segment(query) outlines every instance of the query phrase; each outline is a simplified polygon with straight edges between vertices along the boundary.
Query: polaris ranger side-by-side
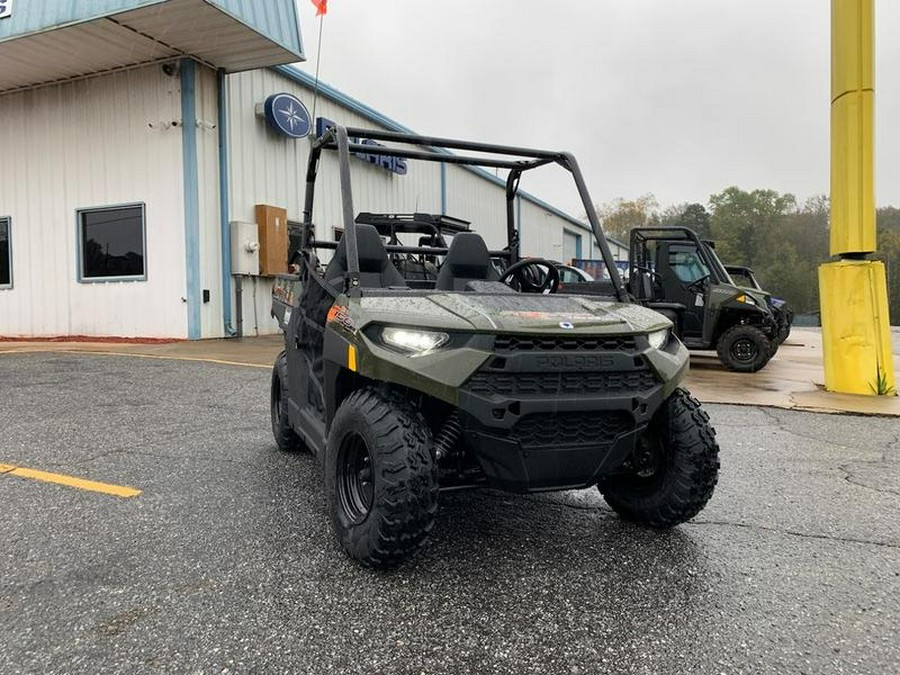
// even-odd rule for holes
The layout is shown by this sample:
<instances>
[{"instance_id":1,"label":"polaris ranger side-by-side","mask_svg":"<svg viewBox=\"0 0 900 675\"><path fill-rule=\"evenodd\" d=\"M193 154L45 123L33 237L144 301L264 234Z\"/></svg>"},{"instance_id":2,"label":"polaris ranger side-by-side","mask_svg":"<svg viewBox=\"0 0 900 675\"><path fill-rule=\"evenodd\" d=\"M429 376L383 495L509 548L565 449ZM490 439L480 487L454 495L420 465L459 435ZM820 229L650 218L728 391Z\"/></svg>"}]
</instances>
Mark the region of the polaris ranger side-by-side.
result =
<instances>
[{"instance_id":1,"label":"polaris ranger side-by-side","mask_svg":"<svg viewBox=\"0 0 900 675\"><path fill-rule=\"evenodd\" d=\"M763 292L736 286L711 246L686 227L650 227L632 229L630 236L629 259L629 286L634 298L646 306L661 312L674 322L677 334L689 349L715 349L721 362L730 369L741 372L755 372L764 367L775 353L778 346L778 322Z\"/></svg>"},{"instance_id":2,"label":"polaris ranger side-by-side","mask_svg":"<svg viewBox=\"0 0 900 675\"><path fill-rule=\"evenodd\" d=\"M778 329L776 339L777 344L781 344L786 340L790 333L794 316L794 312L783 299L775 297L763 289L751 267L725 264L725 269L737 286L763 294L774 315Z\"/></svg>"},{"instance_id":3,"label":"polaris ranger side-by-side","mask_svg":"<svg viewBox=\"0 0 900 675\"><path fill-rule=\"evenodd\" d=\"M680 387L689 357L666 316L630 301L596 217L590 215L592 228L612 280L609 297L558 294L559 276L551 262L541 259L520 260L514 206L523 172L554 163L571 172L586 211L593 215L592 203L577 163L571 154L334 126L313 143L309 161L298 274L280 277L273 292L273 311L284 331L285 349L276 360L271 383L271 424L279 448L308 451L321 457L327 503L338 540L348 554L365 565L382 568L397 565L421 547L433 527L440 490L487 486L520 493L597 486L609 505L624 518L658 528L674 526L698 514L712 495L720 466L715 433L699 403ZM357 152L425 161L473 165L506 171L507 246L493 252L465 221L428 214L354 214L350 157ZM342 200L342 236L338 242L319 239L312 218L316 185L325 157L336 157ZM323 269L318 256L331 255Z\"/></svg>"}]
</instances>

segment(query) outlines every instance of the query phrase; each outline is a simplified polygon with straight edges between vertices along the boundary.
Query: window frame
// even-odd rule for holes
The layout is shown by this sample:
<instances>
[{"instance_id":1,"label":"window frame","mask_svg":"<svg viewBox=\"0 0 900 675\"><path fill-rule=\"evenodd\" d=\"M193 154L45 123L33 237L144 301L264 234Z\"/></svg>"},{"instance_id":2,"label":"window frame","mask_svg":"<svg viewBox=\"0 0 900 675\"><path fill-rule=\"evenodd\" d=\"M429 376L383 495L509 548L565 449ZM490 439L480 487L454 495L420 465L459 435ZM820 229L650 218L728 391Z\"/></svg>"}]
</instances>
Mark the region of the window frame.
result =
<instances>
[{"instance_id":1,"label":"window frame","mask_svg":"<svg viewBox=\"0 0 900 675\"><path fill-rule=\"evenodd\" d=\"M12 290L14 286L13 255L12 236L12 216L0 216L0 222L6 222L7 228L8 254L9 276L9 282L8 284L0 282L0 291L5 290Z\"/></svg>"},{"instance_id":2,"label":"window frame","mask_svg":"<svg viewBox=\"0 0 900 675\"><path fill-rule=\"evenodd\" d=\"M147 263L147 210L145 202L133 202L120 204L77 208L75 212L77 248L76 252L77 264L77 282L85 284L119 282L143 282L148 280ZM84 214L126 209L130 208L140 208L141 216L141 222L143 255L143 274L137 275L90 277L85 276L84 263L84 235L82 218Z\"/></svg>"},{"instance_id":3,"label":"window frame","mask_svg":"<svg viewBox=\"0 0 900 675\"><path fill-rule=\"evenodd\" d=\"M700 249L695 245L688 243L684 244L680 243L670 245L668 252L668 265L672 270L678 280L683 284L689 285L694 284L701 279L710 277L712 272L704 259ZM694 254L694 263L699 263L699 267L696 271L705 273L693 279L683 279L679 273L679 268L683 269L687 266L673 262L673 257L679 254Z\"/></svg>"}]
</instances>

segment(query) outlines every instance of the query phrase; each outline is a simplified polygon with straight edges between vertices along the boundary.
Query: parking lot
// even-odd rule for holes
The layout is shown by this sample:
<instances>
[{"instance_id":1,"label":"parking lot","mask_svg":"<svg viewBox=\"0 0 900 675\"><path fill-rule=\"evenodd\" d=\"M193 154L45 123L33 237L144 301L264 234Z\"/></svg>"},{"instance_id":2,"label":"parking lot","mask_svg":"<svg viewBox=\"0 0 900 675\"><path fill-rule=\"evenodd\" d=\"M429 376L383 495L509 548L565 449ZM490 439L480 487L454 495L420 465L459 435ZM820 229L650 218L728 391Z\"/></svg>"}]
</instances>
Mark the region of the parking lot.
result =
<instances>
[{"instance_id":1,"label":"parking lot","mask_svg":"<svg viewBox=\"0 0 900 675\"><path fill-rule=\"evenodd\" d=\"M487 490L442 495L439 519L431 542L413 562L390 574L358 568L335 545L324 508L318 464L310 456L281 454L275 448L268 421L268 368L104 354L46 352L0 354L0 519L0 673L147 672L438 673L885 673L900 670L900 425L895 418L820 414L749 406L707 405L723 452L719 487L707 508L692 522L667 532L646 531L618 520L595 491L517 497ZM29 478L15 467L86 479L142 491L135 497L123 497Z\"/></svg>"}]
</instances>

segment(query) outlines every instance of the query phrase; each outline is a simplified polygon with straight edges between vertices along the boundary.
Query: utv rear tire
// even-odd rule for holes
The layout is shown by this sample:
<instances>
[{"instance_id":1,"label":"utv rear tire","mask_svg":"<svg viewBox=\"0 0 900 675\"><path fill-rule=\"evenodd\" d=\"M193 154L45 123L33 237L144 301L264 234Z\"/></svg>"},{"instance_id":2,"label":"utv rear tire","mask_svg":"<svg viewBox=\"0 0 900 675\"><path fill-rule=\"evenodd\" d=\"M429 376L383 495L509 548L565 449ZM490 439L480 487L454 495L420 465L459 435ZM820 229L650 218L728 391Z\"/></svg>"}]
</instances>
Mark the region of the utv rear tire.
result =
<instances>
[{"instance_id":1,"label":"utv rear tire","mask_svg":"<svg viewBox=\"0 0 900 675\"><path fill-rule=\"evenodd\" d=\"M701 408L699 402L683 389L677 389L663 405L651 422L636 452L643 450L650 453L651 461L633 466L631 473L608 478L597 486L611 508L624 519L657 528L668 528L685 522L701 511L712 496L718 478L719 462L718 456L719 450L708 416Z\"/></svg>"},{"instance_id":2,"label":"utv rear tire","mask_svg":"<svg viewBox=\"0 0 900 675\"><path fill-rule=\"evenodd\" d=\"M737 372L756 372L765 366L775 352L770 341L760 329L754 326L737 324L723 332L718 341L717 348L717 353L720 360L726 367Z\"/></svg>"},{"instance_id":3,"label":"utv rear tire","mask_svg":"<svg viewBox=\"0 0 900 675\"><path fill-rule=\"evenodd\" d=\"M327 439L325 463L325 482L327 503L335 531L342 547L350 556L366 566L383 569L397 566L415 553L425 542L433 527L437 509L438 471L434 460L432 434L421 414L401 394L365 388L349 394L337 410Z\"/></svg>"},{"instance_id":4,"label":"utv rear tire","mask_svg":"<svg viewBox=\"0 0 900 675\"><path fill-rule=\"evenodd\" d=\"M278 448L285 452L297 452L306 449L306 445L296 432L290 427L288 412L289 391L288 387L286 355L284 351L278 355L273 369L270 392L270 413L273 433Z\"/></svg>"}]
</instances>

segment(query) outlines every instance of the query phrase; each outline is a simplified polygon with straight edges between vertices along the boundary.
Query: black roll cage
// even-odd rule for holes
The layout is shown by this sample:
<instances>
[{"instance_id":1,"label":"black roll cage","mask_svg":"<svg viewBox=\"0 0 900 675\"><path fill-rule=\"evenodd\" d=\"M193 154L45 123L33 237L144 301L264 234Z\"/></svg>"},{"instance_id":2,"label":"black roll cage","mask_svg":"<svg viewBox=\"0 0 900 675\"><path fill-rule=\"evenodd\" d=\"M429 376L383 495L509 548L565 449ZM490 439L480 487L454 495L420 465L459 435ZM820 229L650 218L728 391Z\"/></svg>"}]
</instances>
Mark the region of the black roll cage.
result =
<instances>
[{"instance_id":1,"label":"black roll cage","mask_svg":"<svg viewBox=\"0 0 900 675\"><path fill-rule=\"evenodd\" d=\"M520 260L519 239L515 226L515 201L523 172L553 163L560 165L572 174L586 214L619 301L628 303L629 297L594 209L587 186L577 162L571 153L508 146L334 125L314 141L309 157L300 249L307 252L315 248L335 248L337 243L309 239L310 231L314 232L312 218L317 173L322 151L338 151L343 219L349 277L350 293L359 294L359 262L350 173L350 154L355 153L482 167L509 169L506 181L507 247L503 251L490 251L493 257L502 258L511 265ZM389 253L419 253L429 255L446 255L448 248L398 246L389 244L385 247ZM451 150L490 153L501 157L485 157L452 154ZM391 142L414 147L408 148L361 143L363 140Z\"/></svg>"},{"instance_id":2,"label":"black roll cage","mask_svg":"<svg viewBox=\"0 0 900 675\"><path fill-rule=\"evenodd\" d=\"M629 249L629 264L632 272L639 267L649 268L651 261L646 260L647 241L683 241L695 244L696 248L704 263L713 275L716 283L734 285L728 274L724 264L720 260L715 252L715 247L708 242L701 239L692 229L681 226L667 226L665 227L650 227L636 228L631 231L631 237Z\"/></svg>"},{"instance_id":3,"label":"black roll cage","mask_svg":"<svg viewBox=\"0 0 900 675\"><path fill-rule=\"evenodd\" d=\"M746 277L751 283L751 288L758 291L764 292L763 288L757 279L755 273L752 268L746 266L725 264L725 268L729 275L735 274Z\"/></svg>"}]
</instances>

